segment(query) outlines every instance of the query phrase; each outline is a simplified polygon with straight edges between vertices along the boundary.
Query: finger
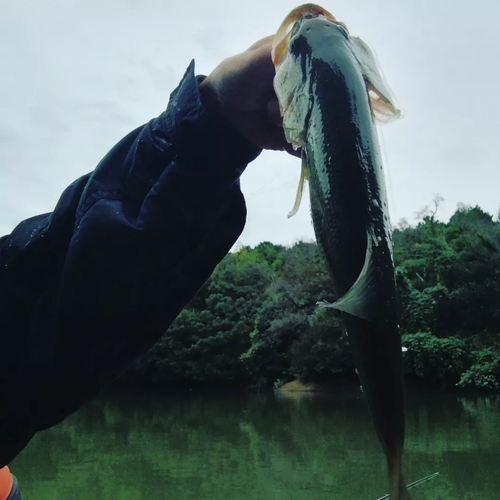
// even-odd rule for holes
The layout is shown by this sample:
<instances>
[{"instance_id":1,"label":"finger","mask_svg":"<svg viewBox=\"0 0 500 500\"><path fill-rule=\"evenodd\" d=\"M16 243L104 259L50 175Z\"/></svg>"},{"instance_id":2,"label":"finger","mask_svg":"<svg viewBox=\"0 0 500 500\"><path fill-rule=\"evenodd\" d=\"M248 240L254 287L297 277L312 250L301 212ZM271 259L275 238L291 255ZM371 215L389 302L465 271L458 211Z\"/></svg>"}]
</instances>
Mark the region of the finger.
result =
<instances>
[{"instance_id":1,"label":"finger","mask_svg":"<svg viewBox=\"0 0 500 500\"><path fill-rule=\"evenodd\" d=\"M301 149L295 150L286 140L284 133L282 119L279 108L278 100L275 98L268 101L267 110L267 117L269 122L274 126L276 137L275 141L278 145L277 149L286 151L290 154L296 157L301 157Z\"/></svg>"},{"instance_id":2,"label":"finger","mask_svg":"<svg viewBox=\"0 0 500 500\"><path fill-rule=\"evenodd\" d=\"M295 150L292 145L287 142L285 137L283 128L279 126L274 126L270 125L267 129L266 133L261 139L260 144L257 145L264 149L278 151L286 151L291 155L300 158L301 156L301 149Z\"/></svg>"},{"instance_id":3,"label":"finger","mask_svg":"<svg viewBox=\"0 0 500 500\"><path fill-rule=\"evenodd\" d=\"M269 122L276 126L281 127L283 126L278 101L275 97L268 101L267 108L267 117Z\"/></svg>"},{"instance_id":4,"label":"finger","mask_svg":"<svg viewBox=\"0 0 500 500\"><path fill-rule=\"evenodd\" d=\"M276 139L274 141L270 141L262 148L275 151L285 151L289 154L297 158L301 158L302 154L301 149L295 150L292 145L283 140L283 141Z\"/></svg>"},{"instance_id":5,"label":"finger","mask_svg":"<svg viewBox=\"0 0 500 500\"><path fill-rule=\"evenodd\" d=\"M298 157L296 158L301 158L302 154L301 148L300 148L296 150L293 148L291 144L287 143L284 148L286 152L293 156Z\"/></svg>"}]
</instances>

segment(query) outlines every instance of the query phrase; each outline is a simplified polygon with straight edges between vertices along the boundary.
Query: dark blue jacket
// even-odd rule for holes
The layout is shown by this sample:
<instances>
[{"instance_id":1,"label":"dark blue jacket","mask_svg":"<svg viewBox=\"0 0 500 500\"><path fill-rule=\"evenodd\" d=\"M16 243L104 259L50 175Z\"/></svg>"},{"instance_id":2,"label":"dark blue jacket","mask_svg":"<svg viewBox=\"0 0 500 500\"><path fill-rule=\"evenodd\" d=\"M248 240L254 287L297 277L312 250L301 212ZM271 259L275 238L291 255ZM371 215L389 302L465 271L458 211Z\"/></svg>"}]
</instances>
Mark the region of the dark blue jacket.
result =
<instances>
[{"instance_id":1,"label":"dark blue jacket","mask_svg":"<svg viewBox=\"0 0 500 500\"><path fill-rule=\"evenodd\" d=\"M28 219L17 226L11 234L0 239L0 467L10 462L22 449L36 432L55 425L95 395L157 341L206 280L240 235L246 220L246 208L238 180L248 163L261 152L239 136L224 123L204 111L192 62L178 88L172 93L167 110L155 119L133 131L115 145L93 172L77 180L65 190L53 212Z\"/></svg>"}]
</instances>

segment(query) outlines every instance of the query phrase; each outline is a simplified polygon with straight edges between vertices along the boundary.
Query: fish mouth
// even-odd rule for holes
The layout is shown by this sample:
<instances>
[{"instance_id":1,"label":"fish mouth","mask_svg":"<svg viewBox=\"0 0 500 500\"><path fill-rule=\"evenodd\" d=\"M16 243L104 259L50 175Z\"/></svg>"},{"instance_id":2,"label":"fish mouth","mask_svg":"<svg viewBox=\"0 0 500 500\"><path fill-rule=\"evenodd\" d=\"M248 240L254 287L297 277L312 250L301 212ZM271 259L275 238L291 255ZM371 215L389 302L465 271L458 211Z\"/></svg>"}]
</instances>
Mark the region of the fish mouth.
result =
<instances>
[{"instance_id":1,"label":"fish mouth","mask_svg":"<svg viewBox=\"0 0 500 500\"><path fill-rule=\"evenodd\" d=\"M316 4L308 3L295 8L287 16L281 24L276 33L273 40L271 56L276 70L285 57L287 52L288 46L295 29L302 20L317 18L323 18L342 27L347 31L346 25L336 19L334 15L322 7Z\"/></svg>"}]
</instances>

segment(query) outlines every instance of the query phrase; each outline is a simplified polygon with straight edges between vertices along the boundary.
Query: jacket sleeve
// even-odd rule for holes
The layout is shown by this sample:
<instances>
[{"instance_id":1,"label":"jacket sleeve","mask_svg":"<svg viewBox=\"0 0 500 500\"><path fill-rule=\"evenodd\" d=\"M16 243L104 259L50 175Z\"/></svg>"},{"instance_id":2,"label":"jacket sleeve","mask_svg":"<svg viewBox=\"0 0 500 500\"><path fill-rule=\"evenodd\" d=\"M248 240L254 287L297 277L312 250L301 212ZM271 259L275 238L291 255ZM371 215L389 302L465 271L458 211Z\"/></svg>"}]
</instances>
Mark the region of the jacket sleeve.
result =
<instances>
[{"instance_id":1,"label":"jacket sleeve","mask_svg":"<svg viewBox=\"0 0 500 500\"><path fill-rule=\"evenodd\" d=\"M10 235L0 239L0 332L2 343L0 356L0 436L20 425L37 430L54 425L95 394L156 342L183 308L193 297L237 239L245 224L246 210L238 179L248 163L261 152L204 110L192 61L179 86L172 94L166 111L145 125L136 129L115 145L92 173L79 179L65 190L53 212L23 221Z\"/></svg>"}]
</instances>

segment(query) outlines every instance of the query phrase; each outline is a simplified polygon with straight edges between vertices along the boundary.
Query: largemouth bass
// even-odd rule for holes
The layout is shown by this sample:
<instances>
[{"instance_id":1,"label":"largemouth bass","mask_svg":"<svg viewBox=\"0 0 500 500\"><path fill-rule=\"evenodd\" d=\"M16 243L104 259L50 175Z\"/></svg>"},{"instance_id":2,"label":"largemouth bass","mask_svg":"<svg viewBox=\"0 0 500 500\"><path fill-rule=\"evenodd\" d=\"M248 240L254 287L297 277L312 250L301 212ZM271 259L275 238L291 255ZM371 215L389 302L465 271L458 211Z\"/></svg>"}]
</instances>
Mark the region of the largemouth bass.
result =
<instances>
[{"instance_id":1,"label":"largemouth bass","mask_svg":"<svg viewBox=\"0 0 500 500\"><path fill-rule=\"evenodd\" d=\"M274 85L278 99L287 141L302 152L302 172L295 204L289 216L298 211L305 179L309 181L312 220L318 245L328 265L338 300L330 305L342 313L363 391L378 436L386 455L389 479L389 499L406 500L410 498L402 475L402 458L405 432L404 391L401 342L398 324L391 233L381 157L374 120L385 120L399 116L371 51L365 43L349 34L346 26L323 8L311 3L292 10L283 22L274 38L272 56L276 69Z\"/></svg>"}]
</instances>

